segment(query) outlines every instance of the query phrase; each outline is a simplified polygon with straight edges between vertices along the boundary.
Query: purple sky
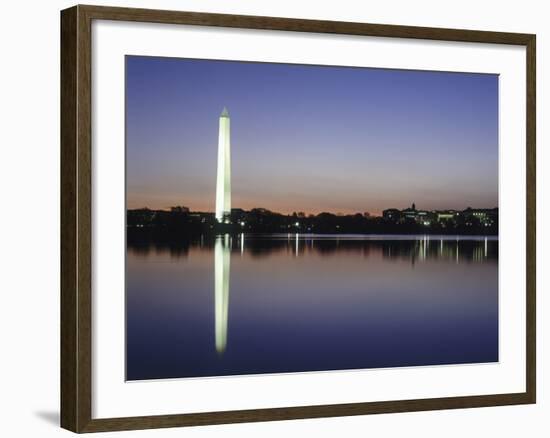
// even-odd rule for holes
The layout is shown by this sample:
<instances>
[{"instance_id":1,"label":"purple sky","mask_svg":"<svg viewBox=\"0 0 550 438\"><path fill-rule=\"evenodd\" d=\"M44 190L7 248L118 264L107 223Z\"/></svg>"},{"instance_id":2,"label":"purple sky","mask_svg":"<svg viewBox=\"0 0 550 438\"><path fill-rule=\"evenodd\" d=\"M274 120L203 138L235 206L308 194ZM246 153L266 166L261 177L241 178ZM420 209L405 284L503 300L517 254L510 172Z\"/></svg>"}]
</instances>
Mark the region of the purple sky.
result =
<instances>
[{"instance_id":1,"label":"purple sky","mask_svg":"<svg viewBox=\"0 0 550 438\"><path fill-rule=\"evenodd\" d=\"M127 56L126 61L127 207L169 208L174 205L185 205L193 210L214 211L218 126L218 117L225 105L231 115L232 178L232 207L239 208L262 207L285 213L294 211L348 213L368 211L376 215L388 207L405 208L413 202L421 209L435 209L498 206L498 75L314 66Z\"/></svg>"}]
</instances>

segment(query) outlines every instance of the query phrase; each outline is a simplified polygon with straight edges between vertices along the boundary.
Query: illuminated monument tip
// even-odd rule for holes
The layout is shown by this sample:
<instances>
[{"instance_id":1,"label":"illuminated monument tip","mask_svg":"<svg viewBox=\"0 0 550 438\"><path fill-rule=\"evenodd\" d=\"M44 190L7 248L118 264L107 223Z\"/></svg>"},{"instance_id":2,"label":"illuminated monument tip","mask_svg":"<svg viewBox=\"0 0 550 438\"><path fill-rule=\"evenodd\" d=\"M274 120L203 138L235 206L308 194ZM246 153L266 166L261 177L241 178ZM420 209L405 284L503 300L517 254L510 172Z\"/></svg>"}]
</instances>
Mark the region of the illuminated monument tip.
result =
<instances>
[{"instance_id":1,"label":"illuminated monument tip","mask_svg":"<svg viewBox=\"0 0 550 438\"><path fill-rule=\"evenodd\" d=\"M230 116L225 106L219 118L219 129L218 152L217 173L216 196L216 202L215 215L218 222L223 222L228 223L231 210L231 177L230 154Z\"/></svg>"}]
</instances>

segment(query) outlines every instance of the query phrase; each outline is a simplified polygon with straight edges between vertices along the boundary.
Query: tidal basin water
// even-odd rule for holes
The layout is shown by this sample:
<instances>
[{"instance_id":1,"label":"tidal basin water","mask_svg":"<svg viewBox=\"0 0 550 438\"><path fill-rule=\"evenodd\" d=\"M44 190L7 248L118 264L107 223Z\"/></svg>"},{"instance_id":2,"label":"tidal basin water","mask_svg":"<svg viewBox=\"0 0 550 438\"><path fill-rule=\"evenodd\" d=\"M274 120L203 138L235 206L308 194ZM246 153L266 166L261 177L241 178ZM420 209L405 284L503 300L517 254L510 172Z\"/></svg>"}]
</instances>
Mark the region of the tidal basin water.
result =
<instances>
[{"instance_id":1,"label":"tidal basin water","mask_svg":"<svg viewBox=\"0 0 550 438\"><path fill-rule=\"evenodd\" d=\"M286 234L257 236L245 235L208 237L200 236L190 240L149 238L129 241L127 251L126 330L126 379L133 380L369 368L498 362L498 238L478 236L339 236Z\"/></svg>"}]
</instances>

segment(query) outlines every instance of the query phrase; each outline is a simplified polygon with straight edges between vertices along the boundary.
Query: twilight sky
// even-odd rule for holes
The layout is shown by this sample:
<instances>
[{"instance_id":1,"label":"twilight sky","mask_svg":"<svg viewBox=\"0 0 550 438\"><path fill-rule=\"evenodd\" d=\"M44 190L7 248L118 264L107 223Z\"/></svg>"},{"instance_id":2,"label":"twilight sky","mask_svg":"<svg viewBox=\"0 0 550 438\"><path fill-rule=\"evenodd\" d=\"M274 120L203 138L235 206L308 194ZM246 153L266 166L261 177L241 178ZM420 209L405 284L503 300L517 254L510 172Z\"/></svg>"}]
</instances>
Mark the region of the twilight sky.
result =
<instances>
[{"instance_id":1,"label":"twilight sky","mask_svg":"<svg viewBox=\"0 0 550 438\"><path fill-rule=\"evenodd\" d=\"M368 212L379 214L387 207L405 208L414 201L419 209L436 209L498 206L498 76L494 75L219 61L127 56L126 64L127 208L168 208L174 205L185 205L193 210L214 211L218 129L218 118L225 105L231 116L232 208L262 207L284 213L296 211L345 213Z\"/></svg>"}]
</instances>

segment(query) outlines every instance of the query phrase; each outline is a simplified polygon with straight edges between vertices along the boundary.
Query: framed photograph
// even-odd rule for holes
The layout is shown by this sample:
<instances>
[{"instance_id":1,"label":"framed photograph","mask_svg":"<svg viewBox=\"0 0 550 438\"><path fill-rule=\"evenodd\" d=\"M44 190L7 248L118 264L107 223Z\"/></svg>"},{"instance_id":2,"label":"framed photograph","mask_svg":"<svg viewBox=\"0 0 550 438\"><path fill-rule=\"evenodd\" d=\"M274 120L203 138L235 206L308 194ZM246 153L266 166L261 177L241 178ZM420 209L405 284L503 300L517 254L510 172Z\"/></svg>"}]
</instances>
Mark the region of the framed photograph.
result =
<instances>
[{"instance_id":1,"label":"framed photograph","mask_svg":"<svg viewBox=\"0 0 550 438\"><path fill-rule=\"evenodd\" d=\"M61 426L75 433L535 403L535 35L512 33L88 6L76 6L61 12Z\"/></svg>"}]
</instances>

